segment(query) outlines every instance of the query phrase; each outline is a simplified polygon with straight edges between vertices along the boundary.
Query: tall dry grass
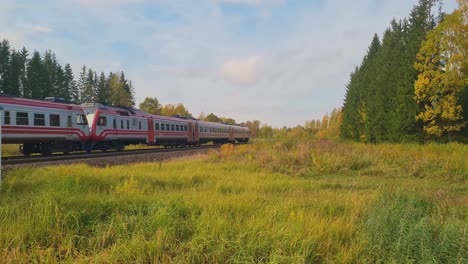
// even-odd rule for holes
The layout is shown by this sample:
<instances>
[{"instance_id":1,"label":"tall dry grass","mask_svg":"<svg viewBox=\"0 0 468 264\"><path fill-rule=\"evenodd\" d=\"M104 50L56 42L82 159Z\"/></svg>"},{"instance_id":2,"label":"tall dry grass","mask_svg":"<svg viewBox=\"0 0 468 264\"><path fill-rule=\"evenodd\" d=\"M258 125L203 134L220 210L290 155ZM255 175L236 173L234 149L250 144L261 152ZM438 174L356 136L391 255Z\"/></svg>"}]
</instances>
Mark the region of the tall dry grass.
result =
<instances>
[{"instance_id":1,"label":"tall dry grass","mask_svg":"<svg viewBox=\"0 0 468 264\"><path fill-rule=\"evenodd\" d=\"M96 168L83 165L50 167L37 169L25 168L9 172L0 190L0 253L0 258L8 263L29 262L195 263L426 263L465 263L468 258L466 235L467 225L467 148L462 145L368 145L322 141L271 141L238 146L225 145L220 152L158 164L150 163L102 168Z\"/></svg>"}]
</instances>

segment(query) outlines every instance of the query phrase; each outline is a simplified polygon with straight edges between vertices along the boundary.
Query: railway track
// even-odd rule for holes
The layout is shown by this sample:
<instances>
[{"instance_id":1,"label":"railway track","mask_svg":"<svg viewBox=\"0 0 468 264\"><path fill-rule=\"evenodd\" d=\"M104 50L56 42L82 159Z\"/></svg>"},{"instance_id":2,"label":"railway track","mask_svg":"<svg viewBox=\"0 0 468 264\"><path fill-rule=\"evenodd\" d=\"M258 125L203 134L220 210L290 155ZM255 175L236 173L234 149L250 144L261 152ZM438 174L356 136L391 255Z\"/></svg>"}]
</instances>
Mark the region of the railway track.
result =
<instances>
[{"instance_id":1,"label":"railway track","mask_svg":"<svg viewBox=\"0 0 468 264\"><path fill-rule=\"evenodd\" d=\"M34 165L37 165L47 163L57 164L63 162L71 163L71 161L90 160L102 160L119 157L130 156L148 155L170 153L204 150L219 148L221 145L206 145L204 146L175 148L157 148L133 150L120 151L93 152L89 153L63 154L58 154L47 156L32 156L26 157L22 156L8 157L4 157L2 161L2 166Z\"/></svg>"}]
</instances>

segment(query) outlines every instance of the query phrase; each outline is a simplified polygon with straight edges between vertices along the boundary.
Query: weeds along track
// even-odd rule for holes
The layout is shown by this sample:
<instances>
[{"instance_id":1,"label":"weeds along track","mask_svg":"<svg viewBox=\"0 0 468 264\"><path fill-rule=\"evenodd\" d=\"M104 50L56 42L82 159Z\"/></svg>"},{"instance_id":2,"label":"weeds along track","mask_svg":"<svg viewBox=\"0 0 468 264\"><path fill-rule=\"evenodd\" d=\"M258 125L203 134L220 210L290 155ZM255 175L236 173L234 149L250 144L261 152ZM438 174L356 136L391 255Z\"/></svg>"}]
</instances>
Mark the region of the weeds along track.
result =
<instances>
[{"instance_id":1,"label":"weeds along track","mask_svg":"<svg viewBox=\"0 0 468 264\"><path fill-rule=\"evenodd\" d=\"M116 165L140 162L152 162L175 157L192 155L202 153L210 150L219 148L221 145L208 145L204 146L177 148L162 148L142 149L122 151L95 152L87 153L80 153L64 155L39 156L23 157L5 157L2 161L2 170L7 170L25 166L35 167L44 166L69 164L78 163L85 163L94 166L105 166Z\"/></svg>"}]
</instances>

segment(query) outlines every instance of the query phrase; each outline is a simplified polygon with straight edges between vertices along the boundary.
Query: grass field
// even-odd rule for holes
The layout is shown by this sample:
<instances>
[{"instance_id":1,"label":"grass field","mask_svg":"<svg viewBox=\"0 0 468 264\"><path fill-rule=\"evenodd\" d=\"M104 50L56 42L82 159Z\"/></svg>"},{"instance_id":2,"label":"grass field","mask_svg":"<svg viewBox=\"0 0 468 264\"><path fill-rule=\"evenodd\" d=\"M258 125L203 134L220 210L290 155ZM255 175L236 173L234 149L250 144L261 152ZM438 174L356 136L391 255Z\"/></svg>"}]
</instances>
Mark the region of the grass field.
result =
<instances>
[{"instance_id":1,"label":"grass field","mask_svg":"<svg viewBox=\"0 0 468 264\"><path fill-rule=\"evenodd\" d=\"M369 145L323 141L270 141L235 147L226 144L218 153L170 161L103 168L96 168L83 165L50 167L37 169L25 168L8 172L0 190L0 259L5 262L12 262L141 263L259 263L466 263L468 259L468 145Z\"/></svg>"}]
</instances>

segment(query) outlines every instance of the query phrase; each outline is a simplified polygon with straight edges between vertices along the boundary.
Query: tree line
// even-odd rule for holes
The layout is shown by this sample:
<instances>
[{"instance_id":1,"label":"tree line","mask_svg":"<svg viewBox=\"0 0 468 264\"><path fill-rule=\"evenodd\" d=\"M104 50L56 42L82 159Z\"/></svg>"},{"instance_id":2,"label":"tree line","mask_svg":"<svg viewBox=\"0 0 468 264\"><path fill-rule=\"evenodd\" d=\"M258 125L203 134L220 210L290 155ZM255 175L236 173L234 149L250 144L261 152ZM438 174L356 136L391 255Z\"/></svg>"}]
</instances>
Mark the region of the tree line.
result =
<instances>
[{"instance_id":1,"label":"tree line","mask_svg":"<svg viewBox=\"0 0 468 264\"><path fill-rule=\"evenodd\" d=\"M434 11L437 3L441 3L436 0L420 0L412 10L408 18L398 21L392 20L381 40L375 35L361 63L351 74L344 101L342 123L340 130L341 138L370 143L418 141L447 138L450 142L454 136L467 137L468 130L465 125L468 120L468 74L467 70L468 36L467 0L458 0L460 8L448 15Z\"/></svg>"},{"instance_id":2,"label":"tree line","mask_svg":"<svg viewBox=\"0 0 468 264\"><path fill-rule=\"evenodd\" d=\"M187 108L181 103L177 104L169 104L163 105L159 103L159 100L155 97L146 97L143 102L139 104L139 109L140 109L151 114L166 116L173 116L178 115L188 117L193 117ZM202 112L197 118L197 119L210 122L216 122L220 123L221 122L231 124L236 124L236 121L232 118L220 117L213 113L206 115Z\"/></svg>"},{"instance_id":3,"label":"tree line","mask_svg":"<svg viewBox=\"0 0 468 264\"><path fill-rule=\"evenodd\" d=\"M99 74L90 68L83 66L79 74L76 79L70 64L60 65L56 56L52 51L48 50L41 54L37 49L30 55L29 51L24 47L20 50L16 50L12 48L8 40L4 39L0 44L0 93L7 95L42 100L47 97L59 97L73 103L97 102L121 106L132 107L135 105L134 98L134 89L130 80L126 80L124 72L116 73L110 72L107 76L103 71Z\"/></svg>"}]
</instances>

